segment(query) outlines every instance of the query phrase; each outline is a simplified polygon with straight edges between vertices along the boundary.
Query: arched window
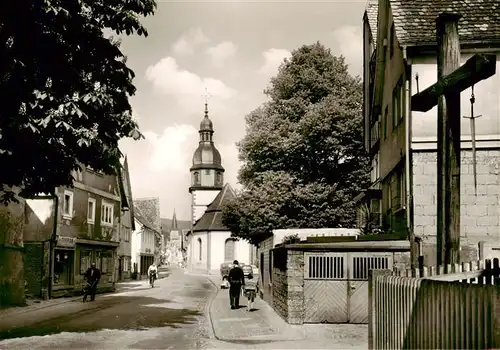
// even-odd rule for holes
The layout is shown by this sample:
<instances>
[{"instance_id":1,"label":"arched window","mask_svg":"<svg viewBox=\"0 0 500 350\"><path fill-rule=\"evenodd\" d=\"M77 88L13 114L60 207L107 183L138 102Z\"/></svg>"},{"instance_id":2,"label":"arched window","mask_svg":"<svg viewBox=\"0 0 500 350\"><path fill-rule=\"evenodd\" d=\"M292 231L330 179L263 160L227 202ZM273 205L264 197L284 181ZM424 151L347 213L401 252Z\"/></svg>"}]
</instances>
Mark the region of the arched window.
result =
<instances>
[{"instance_id":1,"label":"arched window","mask_svg":"<svg viewBox=\"0 0 500 350\"><path fill-rule=\"evenodd\" d=\"M231 238L227 238L225 242L225 261L233 261L235 258L235 239Z\"/></svg>"},{"instance_id":2,"label":"arched window","mask_svg":"<svg viewBox=\"0 0 500 350\"><path fill-rule=\"evenodd\" d=\"M201 261L202 259L202 242L201 238L198 238L198 251L199 249L198 253L199 255L198 260Z\"/></svg>"}]
</instances>

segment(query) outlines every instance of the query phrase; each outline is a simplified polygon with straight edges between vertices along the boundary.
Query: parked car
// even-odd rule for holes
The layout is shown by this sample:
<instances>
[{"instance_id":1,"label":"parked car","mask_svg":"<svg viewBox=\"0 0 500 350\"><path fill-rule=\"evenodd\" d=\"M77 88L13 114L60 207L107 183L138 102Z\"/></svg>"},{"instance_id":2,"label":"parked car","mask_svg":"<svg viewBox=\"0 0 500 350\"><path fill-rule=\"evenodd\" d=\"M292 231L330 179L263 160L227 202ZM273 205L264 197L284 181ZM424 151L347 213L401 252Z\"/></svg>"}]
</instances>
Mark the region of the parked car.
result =
<instances>
[{"instance_id":1,"label":"parked car","mask_svg":"<svg viewBox=\"0 0 500 350\"><path fill-rule=\"evenodd\" d=\"M165 278L169 276L170 275L170 271L168 267L164 265L158 267L158 279Z\"/></svg>"}]
</instances>

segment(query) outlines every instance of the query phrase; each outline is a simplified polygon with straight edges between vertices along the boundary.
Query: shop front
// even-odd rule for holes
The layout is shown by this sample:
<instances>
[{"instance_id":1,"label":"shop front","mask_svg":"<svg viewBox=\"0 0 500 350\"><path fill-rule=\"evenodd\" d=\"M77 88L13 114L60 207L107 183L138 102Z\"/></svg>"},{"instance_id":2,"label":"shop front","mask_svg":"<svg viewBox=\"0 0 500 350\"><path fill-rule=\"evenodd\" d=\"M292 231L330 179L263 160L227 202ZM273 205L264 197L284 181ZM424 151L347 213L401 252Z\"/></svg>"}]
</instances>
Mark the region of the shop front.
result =
<instances>
[{"instance_id":1,"label":"shop front","mask_svg":"<svg viewBox=\"0 0 500 350\"><path fill-rule=\"evenodd\" d=\"M53 253L53 264L52 295L53 297L64 296L72 292L74 283L74 272L75 256L76 238L63 236L58 235L57 238Z\"/></svg>"},{"instance_id":2,"label":"shop front","mask_svg":"<svg viewBox=\"0 0 500 350\"><path fill-rule=\"evenodd\" d=\"M149 249L147 248L145 253L141 253L140 256L140 275L143 276L147 276L147 272L150 265L155 261L155 257L153 252Z\"/></svg>"},{"instance_id":3,"label":"shop front","mask_svg":"<svg viewBox=\"0 0 500 350\"><path fill-rule=\"evenodd\" d=\"M107 292L115 290L115 283L117 278L115 264L117 261L117 248L119 244L118 242L77 239L76 251L77 257L77 265L75 283L75 291L80 290L84 287L85 283L84 276L87 270L91 265L94 262L101 272L101 279L98 285L98 292Z\"/></svg>"}]
</instances>

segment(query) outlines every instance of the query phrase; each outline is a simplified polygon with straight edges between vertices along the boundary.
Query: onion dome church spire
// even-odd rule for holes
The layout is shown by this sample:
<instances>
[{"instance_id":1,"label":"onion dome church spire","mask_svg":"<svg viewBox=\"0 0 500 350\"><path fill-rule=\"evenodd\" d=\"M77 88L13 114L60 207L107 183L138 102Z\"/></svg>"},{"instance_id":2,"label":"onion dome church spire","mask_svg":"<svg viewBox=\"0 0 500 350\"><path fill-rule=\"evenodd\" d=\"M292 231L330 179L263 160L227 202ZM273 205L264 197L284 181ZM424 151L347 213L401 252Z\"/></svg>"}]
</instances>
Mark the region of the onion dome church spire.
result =
<instances>
[{"instance_id":1,"label":"onion dome church spire","mask_svg":"<svg viewBox=\"0 0 500 350\"><path fill-rule=\"evenodd\" d=\"M204 116L200 124L199 133L200 137L198 146L194 153L190 170L191 174L191 186L189 191L204 189L222 189L223 183L223 177L224 169L222 165L221 156L214 144L213 139L214 130L212 121L210 120L208 110L208 104L205 100L205 109Z\"/></svg>"}]
</instances>

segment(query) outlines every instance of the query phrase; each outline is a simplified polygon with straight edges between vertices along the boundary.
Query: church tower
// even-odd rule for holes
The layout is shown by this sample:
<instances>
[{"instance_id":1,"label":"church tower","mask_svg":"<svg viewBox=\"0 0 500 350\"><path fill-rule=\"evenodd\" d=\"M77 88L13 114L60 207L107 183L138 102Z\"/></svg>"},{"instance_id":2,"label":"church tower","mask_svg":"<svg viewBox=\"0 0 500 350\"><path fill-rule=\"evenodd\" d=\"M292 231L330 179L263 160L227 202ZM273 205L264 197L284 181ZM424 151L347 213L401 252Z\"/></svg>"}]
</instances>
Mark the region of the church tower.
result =
<instances>
[{"instance_id":1,"label":"church tower","mask_svg":"<svg viewBox=\"0 0 500 350\"><path fill-rule=\"evenodd\" d=\"M222 167L221 156L219 152L216 148L213 141L213 124L208 115L208 106L205 102L205 114L203 119L200 124L199 135L199 144L194 153L190 170L191 176L191 185L189 189L192 199L192 221L193 223L200 218L208 207L219 193L223 186L223 178L224 168Z\"/></svg>"}]
</instances>

